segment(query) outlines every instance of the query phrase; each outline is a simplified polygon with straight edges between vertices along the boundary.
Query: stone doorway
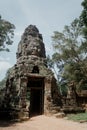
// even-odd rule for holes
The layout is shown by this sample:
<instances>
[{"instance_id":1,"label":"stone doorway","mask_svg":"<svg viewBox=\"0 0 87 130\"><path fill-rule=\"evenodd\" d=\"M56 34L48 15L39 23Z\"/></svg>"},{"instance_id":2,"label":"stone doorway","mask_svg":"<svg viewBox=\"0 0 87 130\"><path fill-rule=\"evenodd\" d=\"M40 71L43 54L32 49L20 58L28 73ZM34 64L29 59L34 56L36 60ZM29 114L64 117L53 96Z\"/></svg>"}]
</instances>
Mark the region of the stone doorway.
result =
<instances>
[{"instance_id":1,"label":"stone doorway","mask_svg":"<svg viewBox=\"0 0 87 130\"><path fill-rule=\"evenodd\" d=\"M42 115L44 111L44 78L32 77L30 79L29 77L28 83L28 87L27 85L28 89L28 90L30 94L30 102L29 113L29 117L30 117L38 115Z\"/></svg>"}]
</instances>

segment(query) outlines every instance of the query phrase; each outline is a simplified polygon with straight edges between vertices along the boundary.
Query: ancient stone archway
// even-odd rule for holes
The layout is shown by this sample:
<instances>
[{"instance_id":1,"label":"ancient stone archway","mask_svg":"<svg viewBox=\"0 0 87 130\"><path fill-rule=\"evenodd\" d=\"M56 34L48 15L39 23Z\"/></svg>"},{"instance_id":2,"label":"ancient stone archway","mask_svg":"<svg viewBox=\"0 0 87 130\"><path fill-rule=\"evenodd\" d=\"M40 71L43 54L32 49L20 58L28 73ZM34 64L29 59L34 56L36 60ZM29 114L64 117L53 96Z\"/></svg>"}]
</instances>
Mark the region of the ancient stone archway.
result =
<instances>
[{"instance_id":1,"label":"ancient stone archway","mask_svg":"<svg viewBox=\"0 0 87 130\"><path fill-rule=\"evenodd\" d=\"M39 115L43 114L44 108L44 78L36 77L32 77L28 79L28 83L27 87L29 91L30 95L30 100L29 115L30 117L35 115Z\"/></svg>"}]
</instances>

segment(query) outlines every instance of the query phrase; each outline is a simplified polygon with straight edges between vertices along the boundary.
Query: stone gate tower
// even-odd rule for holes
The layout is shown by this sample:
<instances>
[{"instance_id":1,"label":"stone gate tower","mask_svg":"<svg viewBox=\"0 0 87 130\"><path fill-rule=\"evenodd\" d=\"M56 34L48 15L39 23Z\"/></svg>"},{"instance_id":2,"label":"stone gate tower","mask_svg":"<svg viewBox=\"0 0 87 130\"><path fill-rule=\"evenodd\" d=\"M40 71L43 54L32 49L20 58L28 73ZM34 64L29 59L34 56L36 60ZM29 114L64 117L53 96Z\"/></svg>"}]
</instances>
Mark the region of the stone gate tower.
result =
<instances>
[{"instance_id":1,"label":"stone gate tower","mask_svg":"<svg viewBox=\"0 0 87 130\"><path fill-rule=\"evenodd\" d=\"M8 102L7 101L7 105L10 110L10 115L17 119L22 119L29 118L30 116L42 114L48 114L51 112L53 104L57 104L58 105L59 98L58 89L53 73L50 69L48 69L46 60L45 47L43 41L42 35L40 34L38 28L37 30L36 26L30 25L25 30L18 45L17 56L17 62L12 68L8 77L6 84L6 91L5 98Z\"/></svg>"}]
</instances>

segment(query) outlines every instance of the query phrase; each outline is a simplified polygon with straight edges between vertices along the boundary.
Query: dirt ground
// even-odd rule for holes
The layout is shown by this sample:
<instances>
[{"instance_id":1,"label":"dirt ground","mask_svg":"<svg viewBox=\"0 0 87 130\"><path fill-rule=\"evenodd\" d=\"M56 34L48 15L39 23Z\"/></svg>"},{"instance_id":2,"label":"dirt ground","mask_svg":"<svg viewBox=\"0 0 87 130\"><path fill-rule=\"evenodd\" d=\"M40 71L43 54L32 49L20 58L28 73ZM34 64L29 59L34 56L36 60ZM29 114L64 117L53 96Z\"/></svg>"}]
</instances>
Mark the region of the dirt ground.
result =
<instances>
[{"instance_id":1,"label":"dirt ground","mask_svg":"<svg viewBox=\"0 0 87 130\"><path fill-rule=\"evenodd\" d=\"M79 123L71 121L69 121L65 119L61 119L53 117L49 117L42 115L43 116L38 116L34 117L27 121L21 122L22 123L9 124L5 122L6 123L1 123L0 121L0 130L87 130L87 123Z\"/></svg>"}]
</instances>

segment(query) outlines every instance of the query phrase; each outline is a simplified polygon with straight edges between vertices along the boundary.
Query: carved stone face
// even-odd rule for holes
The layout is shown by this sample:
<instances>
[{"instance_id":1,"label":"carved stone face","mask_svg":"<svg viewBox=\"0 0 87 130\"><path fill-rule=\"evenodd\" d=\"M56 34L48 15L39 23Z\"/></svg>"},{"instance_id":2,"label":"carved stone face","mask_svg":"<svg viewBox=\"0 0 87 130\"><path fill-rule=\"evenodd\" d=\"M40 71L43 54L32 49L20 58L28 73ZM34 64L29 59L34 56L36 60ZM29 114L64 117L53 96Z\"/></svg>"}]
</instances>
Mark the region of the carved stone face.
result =
<instances>
[{"instance_id":1,"label":"carved stone face","mask_svg":"<svg viewBox=\"0 0 87 130\"><path fill-rule=\"evenodd\" d=\"M41 33L40 35L38 30L35 26L31 26L31 24L27 29L26 27L24 34L23 33L22 38L18 46L17 58L18 58L22 56L34 55L40 57L46 57L45 52L45 47L43 41L43 39Z\"/></svg>"},{"instance_id":2,"label":"carved stone face","mask_svg":"<svg viewBox=\"0 0 87 130\"><path fill-rule=\"evenodd\" d=\"M27 54L32 55L40 56L41 50L41 45L40 44L35 42L36 41L31 41L28 46L27 49Z\"/></svg>"}]
</instances>

